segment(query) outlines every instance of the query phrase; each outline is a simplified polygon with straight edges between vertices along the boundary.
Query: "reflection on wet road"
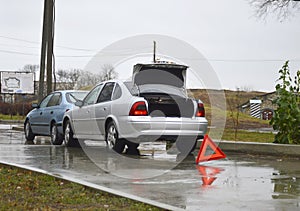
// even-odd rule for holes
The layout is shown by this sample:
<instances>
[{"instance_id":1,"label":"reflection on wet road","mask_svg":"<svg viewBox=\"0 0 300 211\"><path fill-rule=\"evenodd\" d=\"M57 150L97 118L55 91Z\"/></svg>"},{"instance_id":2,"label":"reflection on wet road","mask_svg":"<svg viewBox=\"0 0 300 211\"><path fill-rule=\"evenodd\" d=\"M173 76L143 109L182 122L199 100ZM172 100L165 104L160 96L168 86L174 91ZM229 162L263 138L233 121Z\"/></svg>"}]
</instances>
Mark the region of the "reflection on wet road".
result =
<instances>
[{"instance_id":1,"label":"reflection on wet road","mask_svg":"<svg viewBox=\"0 0 300 211\"><path fill-rule=\"evenodd\" d=\"M300 170L299 159L293 159L265 156L257 156L241 154L227 154L227 159L207 162L200 165L195 165L195 154L184 159L181 163L176 162L180 159L176 153L166 152L164 145L152 147L148 145L141 149L141 156L124 156L118 155L106 149L105 145L89 143L89 146L82 149L76 148L68 148L64 146L51 146L47 138L37 139L33 145L25 145L24 133L7 129L0 129L0 161L25 165L45 170L53 174L72 177L124 192L154 200L189 210L197 210L201 209L210 210L248 210L252 209L267 210L300 210ZM173 166L167 169L166 166Z\"/></svg>"}]
</instances>

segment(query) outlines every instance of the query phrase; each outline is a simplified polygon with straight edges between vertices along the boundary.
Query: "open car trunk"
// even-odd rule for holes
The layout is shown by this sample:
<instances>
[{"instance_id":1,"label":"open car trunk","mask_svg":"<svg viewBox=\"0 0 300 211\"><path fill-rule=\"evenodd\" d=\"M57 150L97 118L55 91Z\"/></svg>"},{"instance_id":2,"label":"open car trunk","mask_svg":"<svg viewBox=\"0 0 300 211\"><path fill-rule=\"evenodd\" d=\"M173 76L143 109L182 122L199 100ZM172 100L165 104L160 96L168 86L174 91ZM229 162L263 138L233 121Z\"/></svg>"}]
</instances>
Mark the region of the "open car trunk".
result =
<instances>
[{"instance_id":1,"label":"open car trunk","mask_svg":"<svg viewBox=\"0 0 300 211\"><path fill-rule=\"evenodd\" d=\"M147 100L148 104L148 111L150 116L155 117L193 117L195 113L194 103L191 99L180 97L181 96L172 95L164 93L144 93L139 95Z\"/></svg>"},{"instance_id":2,"label":"open car trunk","mask_svg":"<svg viewBox=\"0 0 300 211\"><path fill-rule=\"evenodd\" d=\"M143 64L139 63L139 64L134 65L133 72L133 82L137 87L139 96L143 97L147 100L148 104L148 111L150 116L155 117L193 117L195 114L195 107L193 101L186 96L182 91L185 89L186 83L186 73L188 66L170 63L161 63Z\"/></svg>"},{"instance_id":3,"label":"open car trunk","mask_svg":"<svg viewBox=\"0 0 300 211\"><path fill-rule=\"evenodd\" d=\"M160 84L172 86L180 88L185 88L186 86L186 72L188 67L184 65L173 64L155 63L153 64L138 64L134 65L133 72L133 81L136 85L155 84Z\"/></svg>"}]
</instances>

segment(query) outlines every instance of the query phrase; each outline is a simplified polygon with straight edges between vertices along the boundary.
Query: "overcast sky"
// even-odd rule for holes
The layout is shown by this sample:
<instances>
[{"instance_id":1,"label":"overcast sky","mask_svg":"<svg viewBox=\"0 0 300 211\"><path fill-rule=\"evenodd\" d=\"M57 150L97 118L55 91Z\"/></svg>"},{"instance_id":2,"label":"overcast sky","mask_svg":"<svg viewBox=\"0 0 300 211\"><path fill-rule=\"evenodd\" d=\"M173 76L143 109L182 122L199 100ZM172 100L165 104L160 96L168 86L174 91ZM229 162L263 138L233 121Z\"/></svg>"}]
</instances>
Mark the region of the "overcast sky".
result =
<instances>
[{"instance_id":1,"label":"overcast sky","mask_svg":"<svg viewBox=\"0 0 300 211\"><path fill-rule=\"evenodd\" d=\"M60 0L56 2L55 27L55 53L56 57L55 64L56 69L65 68L83 68L93 56L102 49L117 41L131 36L147 34L167 35L184 41L195 47L209 62L218 76L223 89L236 89L237 87L264 91L273 91L278 74L278 70L283 64L285 60L291 60L291 69L293 73L300 68L300 14L298 13L283 22L271 16L264 21L256 18L253 9L246 0L221 0L215 1L193 0L153 0L149 1L133 0L122 1L118 0ZM42 29L43 5L44 0L0 0L0 69L20 69L26 64L39 64ZM121 53L125 49L119 49Z\"/></svg>"}]
</instances>

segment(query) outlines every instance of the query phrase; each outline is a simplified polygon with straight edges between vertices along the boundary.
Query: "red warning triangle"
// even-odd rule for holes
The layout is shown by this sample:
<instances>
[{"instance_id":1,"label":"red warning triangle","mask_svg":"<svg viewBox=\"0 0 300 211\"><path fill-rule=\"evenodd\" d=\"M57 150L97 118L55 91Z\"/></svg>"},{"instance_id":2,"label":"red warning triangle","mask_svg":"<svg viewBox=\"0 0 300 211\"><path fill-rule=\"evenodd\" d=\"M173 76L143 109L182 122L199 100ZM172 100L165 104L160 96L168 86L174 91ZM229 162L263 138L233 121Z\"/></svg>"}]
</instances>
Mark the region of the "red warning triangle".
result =
<instances>
[{"instance_id":1,"label":"red warning triangle","mask_svg":"<svg viewBox=\"0 0 300 211\"><path fill-rule=\"evenodd\" d=\"M208 135L205 135L204 139L200 148L196 161L197 165L200 162L214 160L223 159L221 158L226 158L226 156L218 146L212 141ZM206 154L205 156L208 145L215 153L216 154L207 155Z\"/></svg>"},{"instance_id":2,"label":"red warning triangle","mask_svg":"<svg viewBox=\"0 0 300 211\"><path fill-rule=\"evenodd\" d=\"M202 175L202 181L204 186L206 185L210 185L217 179L216 175L220 173L221 169L216 167L199 166L196 166L196 167L201 175Z\"/></svg>"}]
</instances>

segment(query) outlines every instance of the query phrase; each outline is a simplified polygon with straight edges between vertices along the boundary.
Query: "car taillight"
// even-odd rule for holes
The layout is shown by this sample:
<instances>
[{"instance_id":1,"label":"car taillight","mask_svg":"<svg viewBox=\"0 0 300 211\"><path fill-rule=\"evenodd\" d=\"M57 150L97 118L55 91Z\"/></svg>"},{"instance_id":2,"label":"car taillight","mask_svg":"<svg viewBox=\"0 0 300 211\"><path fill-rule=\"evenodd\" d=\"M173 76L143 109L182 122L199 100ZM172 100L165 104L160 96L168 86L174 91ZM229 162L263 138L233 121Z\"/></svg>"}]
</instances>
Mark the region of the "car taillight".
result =
<instances>
[{"instance_id":1,"label":"car taillight","mask_svg":"<svg viewBox=\"0 0 300 211\"><path fill-rule=\"evenodd\" d=\"M147 116L148 114L147 108L145 103L144 101L141 101L134 103L131 108L129 114L129 116Z\"/></svg>"},{"instance_id":2,"label":"car taillight","mask_svg":"<svg viewBox=\"0 0 300 211\"><path fill-rule=\"evenodd\" d=\"M198 109L197 107L196 117L205 117L205 111L203 103L198 103Z\"/></svg>"}]
</instances>

